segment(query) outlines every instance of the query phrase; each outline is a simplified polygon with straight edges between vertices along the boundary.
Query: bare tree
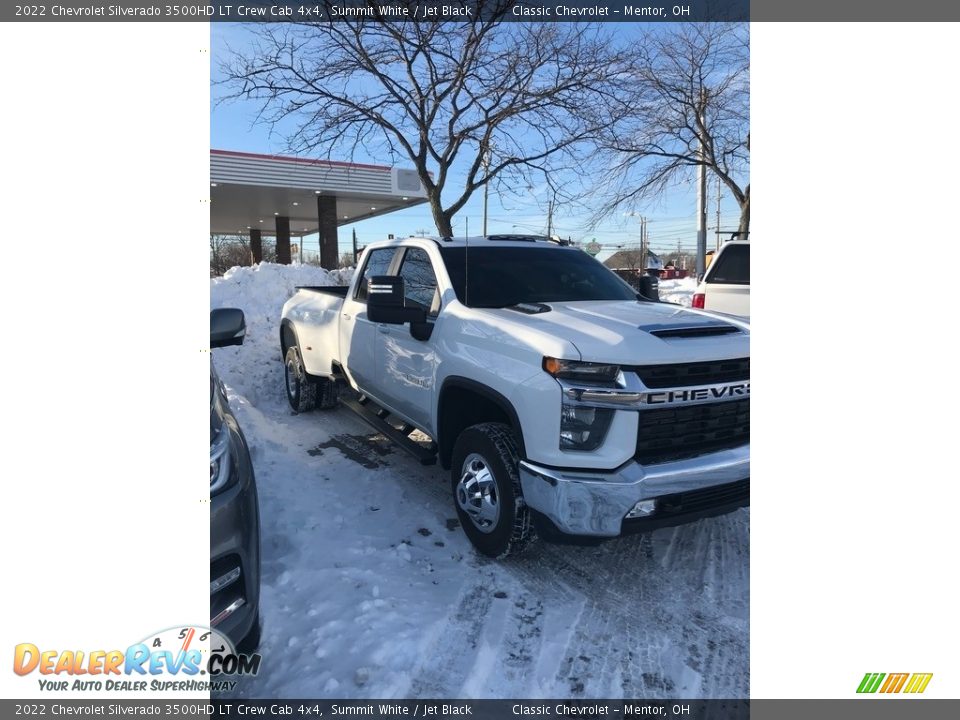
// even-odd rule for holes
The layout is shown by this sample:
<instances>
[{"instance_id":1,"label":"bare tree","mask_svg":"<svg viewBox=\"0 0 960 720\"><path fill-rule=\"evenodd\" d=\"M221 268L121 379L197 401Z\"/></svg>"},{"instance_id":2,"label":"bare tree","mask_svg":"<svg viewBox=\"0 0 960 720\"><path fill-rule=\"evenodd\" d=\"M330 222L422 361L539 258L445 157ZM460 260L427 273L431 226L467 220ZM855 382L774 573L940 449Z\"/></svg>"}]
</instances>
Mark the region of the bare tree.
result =
<instances>
[{"instance_id":1,"label":"bare tree","mask_svg":"<svg viewBox=\"0 0 960 720\"><path fill-rule=\"evenodd\" d=\"M239 235L210 235L210 277L222 276L230 268L236 266L248 266L252 264L252 258L248 239Z\"/></svg>"},{"instance_id":2,"label":"bare tree","mask_svg":"<svg viewBox=\"0 0 960 720\"><path fill-rule=\"evenodd\" d=\"M222 276L229 269L236 266L244 267L252 265L252 254L248 237L243 235L210 235L210 277ZM263 238L262 243L262 262L276 262L276 253L275 240Z\"/></svg>"},{"instance_id":3,"label":"bare tree","mask_svg":"<svg viewBox=\"0 0 960 720\"><path fill-rule=\"evenodd\" d=\"M627 103L615 112L615 121L600 141L601 155L608 169L607 200L597 218L612 213L618 206L640 202L657 196L672 185L690 178L700 164L718 176L737 202L741 212L739 232L749 232L750 206L749 166L749 26L735 23L676 23L665 29L661 24L647 31L637 44L630 73L634 90L616 101Z\"/></svg>"},{"instance_id":4,"label":"bare tree","mask_svg":"<svg viewBox=\"0 0 960 720\"><path fill-rule=\"evenodd\" d=\"M639 249L629 249L627 250L621 250L614 254L607 262L608 266L623 269L635 270L643 267L644 261L643 252Z\"/></svg>"},{"instance_id":5,"label":"bare tree","mask_svg":"<svg viewBox=\"0 0 960 720\"><path fill-rule=\"evenodd\" d=\"M534 176L541 173L554 191L551 173L574 166L585 140L595 138L607 114L583 111L606 104L606 94L621 68L620 53L598 27L580 23L506 23L514 0L475 0L475 18L460 22L415 22L384 18L377 3L368 1L371 16L363 20L326 23L270 23L258 28L251 48L234 53L221 66L228 90L225 99L242 98L260 101L260 120L275 130L295 128L288 136L288 150L299 153L319 151L329 157L339 152L353 159L358 152L412 163L427 194L437 231L443 236L453 235L452 219L476 191L491 182L501 190L516 182L529 187Z\"/></svg>"}]
</instances>

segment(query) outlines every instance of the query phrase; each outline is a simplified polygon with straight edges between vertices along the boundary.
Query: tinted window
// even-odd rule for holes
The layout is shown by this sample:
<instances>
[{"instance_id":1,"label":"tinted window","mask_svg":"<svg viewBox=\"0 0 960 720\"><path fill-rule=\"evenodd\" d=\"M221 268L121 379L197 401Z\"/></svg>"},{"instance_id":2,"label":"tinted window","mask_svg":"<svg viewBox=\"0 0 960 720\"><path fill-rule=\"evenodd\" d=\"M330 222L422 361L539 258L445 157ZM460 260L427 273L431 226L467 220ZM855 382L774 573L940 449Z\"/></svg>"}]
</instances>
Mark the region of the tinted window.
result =
<instances>
[{"instance_id":1,"label":"tinted window","mask_svg":"<svg viewBox=\"0 0 960 720\"><path fill-rule=\"evenodd\" d=\"M429 311L433 306L437 285L437 281L428 254L420 248L411 248L406 251L399 275L404 281L406 304L412 303Z\"/></svg>"},{"instance_id":2,"label":"tinted window","mask_svg":"<svg viewBox=\"0 0 960 720\"><path fill-rule=\"evenodd\" d=\"M469 268L465 266L465 248L442 248L441 252L459 301L473 307L502 307L523 303L604 300L637 300L637 293L607 268L581 250L554 246L544 247L471 247L469 251ZM469 278L469 291L465 299L465 277Z\"/></svg>"},{"instance_id":3,"label":"tinted window","mask_svg":"<svg viewBox=\"0 0 960 720\"><path fill-rule=\"evenodd\" d=\"M749 245L729 245L724 248L712 265L710 274L707 280L708 283L739 284L750 284L750 264Z\"/></svg>"},{"instance_id":4,"label":"tinted window","mask_svg":"<svg viewBox=\"0 0 960 720\"><path fill-rule=\"evenodd\" d=\"M388 274L388 270L396 250L395 248L385 248L372 251L365 265L361 280L357 287L355 299L365 303L367 296L367 279L372 276L384 275Z\"/></svg>"}]
</instances>

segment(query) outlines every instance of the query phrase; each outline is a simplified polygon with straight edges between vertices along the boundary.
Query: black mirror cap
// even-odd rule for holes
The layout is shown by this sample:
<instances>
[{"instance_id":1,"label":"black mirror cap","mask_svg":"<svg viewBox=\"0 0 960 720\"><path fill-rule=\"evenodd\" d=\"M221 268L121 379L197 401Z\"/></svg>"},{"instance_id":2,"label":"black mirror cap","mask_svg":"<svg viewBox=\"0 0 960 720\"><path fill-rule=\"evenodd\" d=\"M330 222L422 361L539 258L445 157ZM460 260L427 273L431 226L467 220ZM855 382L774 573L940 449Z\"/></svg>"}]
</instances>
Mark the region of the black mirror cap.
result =
<instances>
[{"instance_id":1,"label":"black mirror cap","mask_svg":"<svg viewBox=\"0 0 960 720\"><path fill-rule=\"evenodd\" d=\"M221 308L210 311L210 347L215 348L236 345L242 345L245 334L245 318L242 310L235 308Z\"/></svg>"},{"instance_id":2,"label":"black mirror cap","mask_svg":"<svg viewBox=\"0 0 960 720\"><path fill-rule=\"evenodd\" d=\"M367 298L368 309L374 307L404 307L404 294L405 290L403 278L396 276L381 275L368 277Z\"/></svg>"},{"instance_id":3,"label":"black mirror cap","mask_svg":"<svg viewBox=\"0 0 960 720\"><path fill-rule=\"evenodd\" d=\"M368 279L367 308L367 318L370 322L401 325L407 323L421 323L426 321L427 311L419 307L406 307L405 302L405 288L403 278L395 276L372 276Z\"/></svg>"}]
</instances>

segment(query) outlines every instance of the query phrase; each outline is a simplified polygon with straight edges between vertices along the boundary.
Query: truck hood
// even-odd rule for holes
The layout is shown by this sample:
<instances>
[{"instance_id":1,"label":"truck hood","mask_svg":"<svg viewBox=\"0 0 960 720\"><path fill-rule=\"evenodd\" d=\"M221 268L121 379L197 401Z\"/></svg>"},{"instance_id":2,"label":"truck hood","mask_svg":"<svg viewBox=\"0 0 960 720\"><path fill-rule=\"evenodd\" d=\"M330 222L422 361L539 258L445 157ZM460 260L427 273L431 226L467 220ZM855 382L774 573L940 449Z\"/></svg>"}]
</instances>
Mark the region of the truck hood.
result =
<instances>
[{"instance_id":1,"label":"truck hood","mask_svg":"<svg viewBox=\"0 0 960 720\"><path fill-rule=\"evenodd\" d=\"M749 324L738 318L701 311L666 303L622 301L585 301L581 302L546 303L549 311L530 314L506 308L487 311L510 324L520 323L531 329L572 343L579 350L581 360L626 365L666 364L749 357Z\"/></svg>"}]
</instances>

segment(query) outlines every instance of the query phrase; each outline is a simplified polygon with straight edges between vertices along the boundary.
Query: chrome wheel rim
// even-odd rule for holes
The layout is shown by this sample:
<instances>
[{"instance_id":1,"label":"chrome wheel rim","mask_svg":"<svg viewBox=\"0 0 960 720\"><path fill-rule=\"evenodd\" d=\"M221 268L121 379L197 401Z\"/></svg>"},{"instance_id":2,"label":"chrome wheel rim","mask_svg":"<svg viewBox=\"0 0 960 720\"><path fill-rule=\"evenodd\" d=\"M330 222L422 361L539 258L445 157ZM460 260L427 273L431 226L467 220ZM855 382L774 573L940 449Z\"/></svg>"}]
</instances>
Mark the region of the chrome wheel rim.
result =
<instances>
[{"instance_id":1,"label":"chrome wheel rim","mask_svg":"<svg viewBox=\"0 0 960 720\"><path fill-rule=\"evenodd\" d=\"M287 392L290 398L294 398L296 395L298 382L296 369L292 359L285 364L285 376Z\"/></svg>"},{"instance_id":2,"label":"chrome wheel rim","mask_svg":"<svg viewBox=\"0 0 960 720\"><path fill-rule=\"evenodd\" d=\"M472 453L464 461L461 471L461 477L456 486L455 493L456 502L462 511L468 516L475 527L483 533L492 533L497 525L500 513L499 493L494 476L486 460L480 454Z\"/></svg>"}]
</instances>

